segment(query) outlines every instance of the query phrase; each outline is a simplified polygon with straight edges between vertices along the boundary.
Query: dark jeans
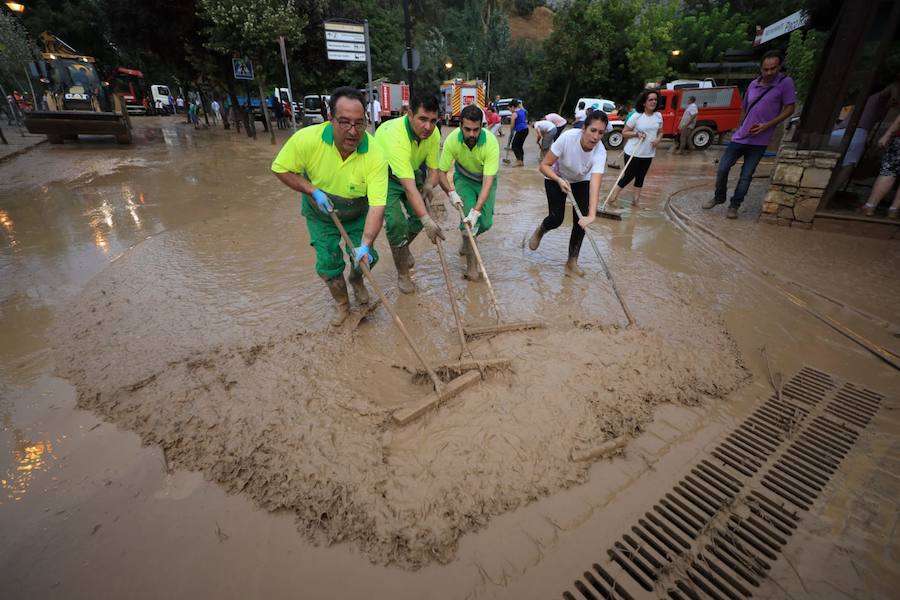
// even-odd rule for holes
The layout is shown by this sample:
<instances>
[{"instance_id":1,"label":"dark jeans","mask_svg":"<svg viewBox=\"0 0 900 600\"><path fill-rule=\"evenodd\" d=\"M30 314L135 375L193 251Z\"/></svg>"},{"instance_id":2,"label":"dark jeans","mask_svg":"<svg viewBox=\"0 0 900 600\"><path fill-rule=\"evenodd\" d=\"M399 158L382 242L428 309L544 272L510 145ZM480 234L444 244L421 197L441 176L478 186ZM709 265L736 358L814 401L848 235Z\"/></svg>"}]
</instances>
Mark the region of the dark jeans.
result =
<instances>
[{"instance_id":1,"label":"dark jeans","mask_svg":"<svg viewBox=\"0 0 900 600\"><path fill-rule=\"evenodd\" d=\"M518 161L523 161L524 157L524 143L529 131L528 128L515 132L515 133L511 141L511 146L515 156Z\"/></svg>"},{"instance_id":2,"label":"dark jeans","mask_svg":"<svg viewBox=\"0 0 900 600\"><path fill-rule=\"evenodd\" d=\"M566 207L568 203L566 195L555 181L545 179L545 190L548 203L549 213L542 223L543 228L548 231L559 227L564 219ZM578 225L578 218L573 207L572 212L573 221L572 230L570 235L568 257L578 257L585 233L584 229ZM589 193L590 185L589 181L570 183L572 193L583 215L587 215L589 207Z\"/></svg>"},{"instance_id":3,"label":"dark jeans","mask_svg":"<svg viewBox=\"0 0 900 600\"><path fill-rule=\"evenodd\" d=\"M739 180L732 196L730 205L736 209L740 206L749 188L753 174L766 150L766 146L745 144L734 142L730 142L719 162L717 174L714 198L722 204L726 201L729 171L741 156L744 160Z\"/></svg>"}]
</instances>

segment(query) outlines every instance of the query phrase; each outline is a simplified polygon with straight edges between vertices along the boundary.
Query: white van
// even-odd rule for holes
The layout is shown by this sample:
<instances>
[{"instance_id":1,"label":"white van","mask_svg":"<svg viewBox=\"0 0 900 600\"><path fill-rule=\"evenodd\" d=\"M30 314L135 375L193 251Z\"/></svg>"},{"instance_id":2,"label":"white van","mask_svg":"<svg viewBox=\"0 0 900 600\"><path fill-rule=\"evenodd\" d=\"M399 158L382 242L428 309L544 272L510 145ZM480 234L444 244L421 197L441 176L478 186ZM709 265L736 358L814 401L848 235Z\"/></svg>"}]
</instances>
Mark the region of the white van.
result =
<instances>
[{"instance_id":1,"label":"white van","mask_svg":"<svg viewBox=\"0 0 900 600\"><path fill-rule=\"evenodd\" d=\"M303 99L303 126L322 123L327 119L322 114L330 116L328 106L330 99L330 95L306 95Z\"/></svg>"},{"instance_id":2,"label":"white van","mask_svg":"<svg viewBox=\"0 0 900 600\"><path fill-rule=\"evenodd\" d=\"M608 114L614 113L616 110L616 104L611 100L599 98L579 98L574 107L573 108L573 114L579 110L578 107L583 101L585 109L591 107L595 104L599 106L599 109Z\"/></svg>"},{"instance_id":3,"label":"white van","mask_svg":"<svg viewBox=\"0 0 900 600\"><path fill-rule=\"evenodd\" d=\"M714 79L696 80L690 80L680 79L666 83L666 89L671 90L689 88L712 88L716 86Z\"/></svg>"},{"instance_id":4,"label":"white van","mask_svg":"<svg viewBox=\"0 0 900 600\"><path fill-rule=\"evenodd\" d=\"M154 110L155 110L157 103L157 99L161 100L165 113L168 114L172 111L172 108L169 101L170 91L167 86L158 84L150 85L151 93L151 104Z\"/></svg>"}]
</instances>

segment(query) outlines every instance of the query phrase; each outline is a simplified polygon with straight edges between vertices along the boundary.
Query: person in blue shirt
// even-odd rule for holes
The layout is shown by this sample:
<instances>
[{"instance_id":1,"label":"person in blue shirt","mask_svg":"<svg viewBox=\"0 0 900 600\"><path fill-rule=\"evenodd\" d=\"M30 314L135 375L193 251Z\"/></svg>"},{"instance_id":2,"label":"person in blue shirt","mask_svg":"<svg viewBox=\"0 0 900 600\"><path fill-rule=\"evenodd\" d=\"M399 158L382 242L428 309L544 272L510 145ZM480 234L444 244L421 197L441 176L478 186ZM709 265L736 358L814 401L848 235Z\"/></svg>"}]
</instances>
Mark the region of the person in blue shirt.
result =
<instances>
[{"instance_id":1,"label":"person in blue shirt","mask_svg":"<svg viewBox=\"0 0 900 600\"><path fill-rule=\"evenodd\" d=\"M517 161L515 167L524 167L524 143L529 131L528 124L527 111L522 107L520 100L514 100L509 104L512 116L511 130L513 133L510 144Z\"/></svg>"}]
</instances>

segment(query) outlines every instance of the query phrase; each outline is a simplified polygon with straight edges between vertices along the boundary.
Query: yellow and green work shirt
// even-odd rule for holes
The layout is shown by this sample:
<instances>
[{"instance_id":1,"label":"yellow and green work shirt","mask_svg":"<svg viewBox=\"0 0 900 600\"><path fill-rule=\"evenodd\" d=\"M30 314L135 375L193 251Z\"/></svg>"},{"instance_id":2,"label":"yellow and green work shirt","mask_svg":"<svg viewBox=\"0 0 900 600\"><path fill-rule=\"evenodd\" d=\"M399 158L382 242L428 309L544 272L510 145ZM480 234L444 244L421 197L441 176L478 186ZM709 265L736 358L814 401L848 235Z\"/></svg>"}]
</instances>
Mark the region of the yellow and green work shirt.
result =
<instances>
[{"instance_id":1,"label":"yellow and green work shirt","mask_svg":"<svg viewBox=\"0 0 900 600\"><path fill-rule=\"evenodd\" d=\"M415 172L424 162L428 168L434 169L438 168L438 155L440 144L440 135L439 128L435 127L431 136L424 140L417 142L409 120L409 115L403 117L390 120L381 125L377 130L375 138L388 162L391 176L397 179L415 179Z\"/></svg>"},{"instance_id":2,"label":"yellow and green work shirt","mask_svg":"<svg viewBox=\"0 0 900 600\"><path fill-rule=\"evenodd\" d=\"M475 146L471 150L465 143L465 139L461 128L458 128L445 139L438 169L448 172L454 160L463 172L479 176L496 176L499 169L499 144L495 136L490 132L482 128Z\"/></svg>"},{"instance_id":3,"label":"yellow and green work shirt","mask_svg":"<svg viewBox=\"0 0 900 600\"><path fill-rule=\"evenodd\" d=\"M385 158L371 135L367 132L355 151L344 160L336 147L331 122L306 127L291 136L275 158L270 169L276 173L293 172L304 176L317 188L332 196L349 199L367 197L369 207L386 205L388 172Z\"/></svg>"}]
</instances>

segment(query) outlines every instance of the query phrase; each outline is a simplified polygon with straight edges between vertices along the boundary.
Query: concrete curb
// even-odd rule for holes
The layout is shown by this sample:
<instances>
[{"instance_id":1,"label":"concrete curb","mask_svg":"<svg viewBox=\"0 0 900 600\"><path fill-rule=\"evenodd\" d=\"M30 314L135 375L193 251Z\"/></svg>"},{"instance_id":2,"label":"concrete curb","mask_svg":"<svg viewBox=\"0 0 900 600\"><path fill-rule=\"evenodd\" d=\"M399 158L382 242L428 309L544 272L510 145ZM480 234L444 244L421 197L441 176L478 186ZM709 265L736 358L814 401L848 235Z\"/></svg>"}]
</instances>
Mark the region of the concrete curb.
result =
<instances>
[{"instance_id":1,"label":"concrete curb","mask_svg":"<svg viewBox=\"0 0 900 600\"><path fill-rule=\"evenodd\" d=\"M0 156L0 163L10 160L16 157L26 153L30 151L39 145L47 143L49 141L45 138L32 144L28 146L24 147L5 155Z\"/></svg>"}]
</instances>

